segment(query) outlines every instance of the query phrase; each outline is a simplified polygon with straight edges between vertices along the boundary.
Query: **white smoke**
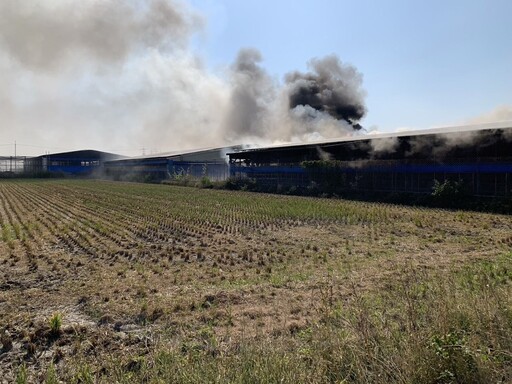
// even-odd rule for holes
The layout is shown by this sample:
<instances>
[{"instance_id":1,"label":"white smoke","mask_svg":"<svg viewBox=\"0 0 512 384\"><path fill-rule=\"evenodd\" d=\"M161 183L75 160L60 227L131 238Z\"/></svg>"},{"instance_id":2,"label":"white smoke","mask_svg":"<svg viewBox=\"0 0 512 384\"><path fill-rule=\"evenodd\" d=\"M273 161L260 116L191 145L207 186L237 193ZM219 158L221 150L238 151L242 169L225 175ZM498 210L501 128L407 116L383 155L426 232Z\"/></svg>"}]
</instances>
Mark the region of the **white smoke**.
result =
<instances>
[{"instance_id":1,"label":"white smoke","mask_svg":"<svg viewBox=\"0 0 512 384\"><path fill-rule=\"evenodd\" d=\"M190 38L202 30L205 20L187 5L177 0L85 0L80 2L69 0L1 0L0 8L0 144L17 140L20 150L26 154L40 154L47 150L53 151L89 148L131 154L140 154L143 146L149 150L162 151L243 143L265 144L292 141L314 140L351 134L353 128L347 123L308 105L300 105L290 110L289 89L267 74L260 64L262 60L260 53L253 49L241 50L233 65L224 73L216 74L208 70L201 59L190 47ZM37 148L23 147L23 144L35 144ZM330 55L329 61L338 60Z\"/></svg>"},{"instance_id":2,"label":"white smoke","mask_svg":"<svg viewBox=\"0 0 512 384\"><path fill-rule=\"evenodd\" d=\"M370 141L371 148L373 157L377 157L383 154L394 153L398 147L399 141L397 137L386 137L384 138L377 138Z\"/></svg>"},{"instance_id":3,"label":"white smoke","mask_svg":"<svg viewBox=\"0 0 512 384\"><path fill-rule=\"evenodd\" d=\"M22 65L37 71L42 70L55 71L66 65L80 65L80 63L110 64L124 62L129 56L148 49L156 49L163 52L186 47L191 33L201 25L201 19L176 1L159 0L141 1L92 0L86 1L60 0L32 1L3 0L0 4L0 20L1 30L0 39L4 52L16 60Z\"/></svg>"},{"instance_id":4,"label":"white smoke","mask_svg":"<svg viewBox=\"0 0 512 384\"><path fill-rule=\"evenodd\" d=\"M508 121L512 122L512 105L501 105L488 112L482 114L469 119L464 122L467 124L477 124L497 122Z\"/></svg>"}]
</instances>

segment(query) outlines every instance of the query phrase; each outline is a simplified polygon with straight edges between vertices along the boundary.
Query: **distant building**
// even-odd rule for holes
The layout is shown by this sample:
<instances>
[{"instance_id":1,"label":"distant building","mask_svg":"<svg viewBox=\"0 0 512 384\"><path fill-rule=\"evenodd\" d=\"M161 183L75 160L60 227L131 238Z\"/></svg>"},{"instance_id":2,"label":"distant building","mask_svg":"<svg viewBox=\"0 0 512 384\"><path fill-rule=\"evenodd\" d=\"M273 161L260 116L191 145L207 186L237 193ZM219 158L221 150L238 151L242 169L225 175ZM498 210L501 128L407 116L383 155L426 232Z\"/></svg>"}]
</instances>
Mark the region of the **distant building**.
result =
<instances>
[{"instance_id":1,"label":"distant building","mask_svg":"<svg viewBox=\"0 0 512 384\"><path fill-rule=\"evenodd\" d=\"M58 153L42 155L37 157L27 158L24 162L24 173L29 174L43 174L47 173L52 174L73 175L93 175L101 171L105 162L111 160L123 158L121 155L93 150L79 150L68 152Z\"/></svg>"},{"instance_id":2,"label":"distant building","mask_svg":"<svg viewBox=\"0 0 512 384\"><path fill-rule=\"evenodd\" d=\"M47 174L108 177L117 180L146 181L179 180L196 180L206 178L211 181L221 181L229 178L259 186L258 190L310 194L337 194L347 192L431 193L436 185L452 183L469 195L478 196L512 196L512 122L499 123L375 135L366 134L335 140L304 144L294 144L248 149L238 146L179 151L127 158L115 154L91 150L86 150L51 154L35 157L0 158L0 175L11 177L22 172L28 175Z\"/></svg>"},{"instance_id":3,"label":"distant building","mask_svg":"<svg viewBox=\"0 0 512 384\"><path fill-rule=\"evenodd\" d=\"M512 123L498 123L474 126L458 127L381 135L362 135L341 140L306 144L288 145L244 150L229 154L231 176L238 179L247 179L271 190L285 191L299 189L330 193L355 192L388 192L431 193L435 184L450 181L462 186L469 195L494 196L512 196Z\"/></svg>"},{"instance_id":4,"label":"distant building","mask_svg":"<svg viewBox=\"0 0 512 384\"><path fill-rule=\"evenodd\" d=\"M118 180L134 180L157 181L185 178L198 179L205 177L212 181L224 180L228 178L230 174L227 153L240 150L240 146L178 151L145 156L135 157L112 161L105 162L105 172L106 176Z\"/></svg>"}]
</instances>

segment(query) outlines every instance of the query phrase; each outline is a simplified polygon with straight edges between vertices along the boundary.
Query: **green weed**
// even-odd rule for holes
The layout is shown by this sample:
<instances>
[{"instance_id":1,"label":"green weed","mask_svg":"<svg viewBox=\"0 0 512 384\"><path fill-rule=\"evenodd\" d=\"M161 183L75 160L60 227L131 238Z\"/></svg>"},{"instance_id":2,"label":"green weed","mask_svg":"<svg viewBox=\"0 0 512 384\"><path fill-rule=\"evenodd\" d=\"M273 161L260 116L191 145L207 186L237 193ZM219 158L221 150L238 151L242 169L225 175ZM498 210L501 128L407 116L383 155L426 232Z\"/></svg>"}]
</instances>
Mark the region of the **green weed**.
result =
<instances>
[{"instance_id":1,"label":"green weed","mask_svg":"<svg viewBox=\"0 0 512 384\"><path fill-rule=\"evenodd\" d=\"M49 324L50 330L53 335L59 335L61 331L62 323L62 314L60 313L55 313L50 317L49 322Z\"/></svg>"}]
</instances>

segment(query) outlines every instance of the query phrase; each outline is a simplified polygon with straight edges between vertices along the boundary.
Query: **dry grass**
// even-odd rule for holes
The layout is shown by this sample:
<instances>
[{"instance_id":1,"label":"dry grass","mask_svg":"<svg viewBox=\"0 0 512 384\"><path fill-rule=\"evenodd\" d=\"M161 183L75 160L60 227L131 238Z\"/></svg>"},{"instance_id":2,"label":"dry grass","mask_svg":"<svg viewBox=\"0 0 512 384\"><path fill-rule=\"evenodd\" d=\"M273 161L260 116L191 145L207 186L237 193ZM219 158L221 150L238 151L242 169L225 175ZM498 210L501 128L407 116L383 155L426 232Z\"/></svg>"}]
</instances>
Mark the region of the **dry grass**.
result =
<instances>
[{"instance_id":1,"label":"dry grass","mask_svg":"<svg viewBox=\"0 0 512 384\"><path fill-rule=\"evenodd\" d=\"M9 382L24 375L28 381L54 382L269 382L508 382L512 380L511 246L512 221L509 216L412 208L389 205L152 185L87 181L1 181L0 186L1 239L0 244L0 311L1 337L0 370ZM49 322L55 314L62 314L59 332L52 331Z\"/></svg>"}]
</instances>

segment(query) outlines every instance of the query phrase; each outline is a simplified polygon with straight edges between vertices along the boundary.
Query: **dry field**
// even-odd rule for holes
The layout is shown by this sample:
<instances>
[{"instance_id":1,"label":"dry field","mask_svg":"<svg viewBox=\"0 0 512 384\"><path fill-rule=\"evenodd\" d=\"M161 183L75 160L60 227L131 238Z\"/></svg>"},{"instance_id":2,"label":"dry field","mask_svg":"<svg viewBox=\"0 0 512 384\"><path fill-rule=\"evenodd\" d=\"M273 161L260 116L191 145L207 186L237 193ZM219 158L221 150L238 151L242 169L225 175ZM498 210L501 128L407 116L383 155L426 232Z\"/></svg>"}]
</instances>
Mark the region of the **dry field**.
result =
<instances>
[{"instance_id":1,"label":"dry field","mask_svg":"<svg viewBox=\"0 0 512 384\"><path fill-rule=\"evenodd\" d=\"M0 382L149 383L188 382L337 382L512 382L512 217L492 214L415 208L381 204L224 191L169 186L91 181L20 180L0 182L0 345Z\"/></svg>"}]
</instances>

